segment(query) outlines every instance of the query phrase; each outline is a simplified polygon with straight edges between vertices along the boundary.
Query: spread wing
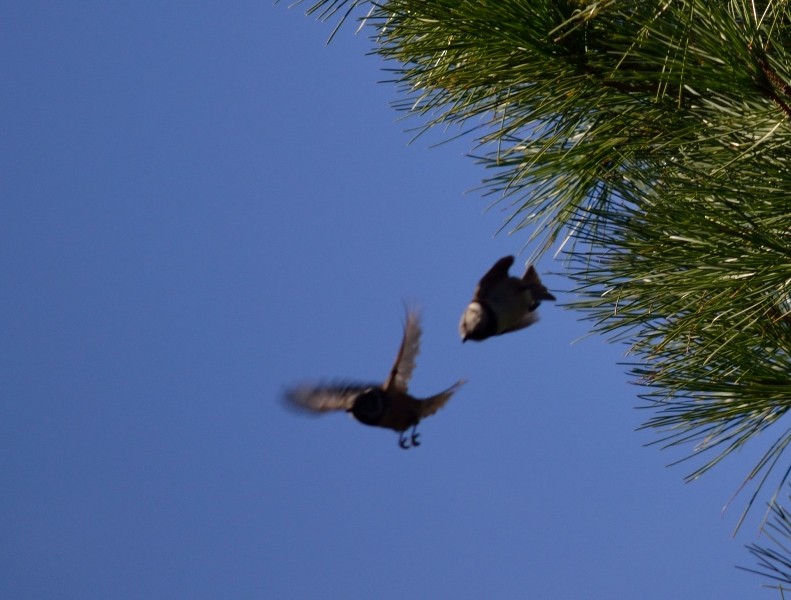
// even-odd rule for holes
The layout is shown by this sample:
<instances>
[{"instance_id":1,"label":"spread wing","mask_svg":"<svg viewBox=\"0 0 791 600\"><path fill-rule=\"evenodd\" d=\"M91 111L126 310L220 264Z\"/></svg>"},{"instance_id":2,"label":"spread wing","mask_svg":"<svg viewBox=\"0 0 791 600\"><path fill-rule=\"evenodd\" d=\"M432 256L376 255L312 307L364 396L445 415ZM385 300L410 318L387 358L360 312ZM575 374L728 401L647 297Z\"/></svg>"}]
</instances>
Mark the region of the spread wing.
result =
<instances>
[{"instance_id":1,"label":"spread wing","mask_svg":"<svg viewBox=\"0 0 791 600\"><path fill-rule=\"evenodd\" d=\"M467 382L462 379L455 383L454 385L440 393L419 402L421 419L432 415L435 413L445 405L459 388Z\"/></svg>"},{"instance_id":2,"label":"spread wing","mask_svg":"<svg viewBox=\"0 0 791 600\"><path fill-rule=\"evenodd\" d=\"M363 392L372 387L377 388L378 384L365 385L337 383L338 384L320 384L316 385L304 384L287 389L284 394L284 400L291 406L297 408L314 412L322 412L338 410L350 410L356 398Z\"/></svg>"},{"instance_id":3,"label":"spread wing","mask_svg":"<svg viewBox=\"0 0 791 600\"><path fill-rule=\"evenodd\" d=\"M527 267L522 279L525 289L529 290L534 300L540 304L541 300L556 300L555 296L551 294L541 281L540 278L533 265Z\"/></svg>"},{"instance_id":4,"label":"spread wing","mask_svg":"<svg viewBox=\"0 0 791 600\"><path fill-rule=\"evenodd\" d=\"M523 282L531 286L541 286L542 284L538 275L538 274L533 265L529 265L526 269L525 273L522 277Z\"/></svg>"},{"instance_id":5,"label":"spread wing","mask_svg":"<svg viewBox=\"0 0 791 600\"><path fill-rule=\"evenodd\" d=\"M407 309L406 320L402 341L398 354L388 377L384 384L385 392L394 389L401 392L406 392L410 378L416 365L416 358L419 352L421 329L419 312Z\"/></svg>"},{"instance_id":6,"label":"spread wing","mask_svg":"<svg viewBox=\"0 0 791 600\"><path fill-rule=\"evenodd\" d=\"M514 262L514 256L505 256L497 261L484 275L479 282L473 298L475 300L485 297L489 289L490 289L501 281L509 277L508 271Z\"/></svg>"}]
</instances>

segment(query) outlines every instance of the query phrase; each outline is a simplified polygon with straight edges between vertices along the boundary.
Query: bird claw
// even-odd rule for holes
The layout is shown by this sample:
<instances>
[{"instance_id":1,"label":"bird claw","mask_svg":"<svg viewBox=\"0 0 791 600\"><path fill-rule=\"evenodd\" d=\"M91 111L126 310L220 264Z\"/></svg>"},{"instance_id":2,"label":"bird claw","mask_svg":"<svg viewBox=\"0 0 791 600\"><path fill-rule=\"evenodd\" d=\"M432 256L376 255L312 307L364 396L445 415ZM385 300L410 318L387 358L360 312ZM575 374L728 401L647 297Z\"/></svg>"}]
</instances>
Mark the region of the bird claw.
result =
<instances>
[{"instance_id":1,"label":"bird claw","mask_svg":"<svg viewBox=\"0 0 791 600\"><path fill-rule=\"evenodd\" d=\"M400 432L399 437L399 446L403 449L408 449L412 447L416 447L420 445L419 437L419 433L417 433L415 427L413 427L411 435L407 437L404 432Z\"/></svg>"}]
</instances>

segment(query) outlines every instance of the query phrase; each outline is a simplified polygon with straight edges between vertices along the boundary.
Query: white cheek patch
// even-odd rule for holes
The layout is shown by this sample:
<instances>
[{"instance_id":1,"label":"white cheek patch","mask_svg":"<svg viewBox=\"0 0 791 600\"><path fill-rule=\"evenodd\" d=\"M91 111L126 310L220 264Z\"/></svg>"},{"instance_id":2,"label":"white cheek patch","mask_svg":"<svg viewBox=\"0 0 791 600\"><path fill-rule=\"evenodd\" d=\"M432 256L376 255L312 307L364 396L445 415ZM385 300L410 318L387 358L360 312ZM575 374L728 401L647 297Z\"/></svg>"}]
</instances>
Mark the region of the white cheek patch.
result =
<instances>
[{"instance_id":1,"label":"white cheek patch","mask_svg":"<svg viewBox=\"0 0 791 600\"><path fill-rule=\"evenodd\" d=\"M466 309L462 321L463 325L468 332L474 329L483 319L483 309L478 302L471 302Z\"/></svg>"},{"instance_id":2,"label":"white cheek patch","mask_svg":"<svg viewBox=\"0 0 791 600\"><path fill-rule=\"evenodd\" d=\"M479 321L482 317L483 313L483 309L480 304L476 301L469 304L466 310L465 316L465 320L470 320Z\"/></svg>"}]
</instances>

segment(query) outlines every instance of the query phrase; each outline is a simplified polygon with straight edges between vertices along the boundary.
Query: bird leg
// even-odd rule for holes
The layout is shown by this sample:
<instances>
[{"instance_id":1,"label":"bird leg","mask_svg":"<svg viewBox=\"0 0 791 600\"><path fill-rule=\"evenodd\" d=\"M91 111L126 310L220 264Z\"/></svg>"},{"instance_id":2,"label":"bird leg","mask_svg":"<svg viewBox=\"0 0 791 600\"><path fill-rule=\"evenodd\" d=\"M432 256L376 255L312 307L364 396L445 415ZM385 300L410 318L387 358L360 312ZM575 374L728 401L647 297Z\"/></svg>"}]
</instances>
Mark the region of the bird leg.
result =
<instances>
[{"instance_id":1,"label":"bird leg","mask_svg":"<svg viewBox=\"0 0 791 600\"><path fill-rule=\"evenodd\" d=\"M416 447L420 445L419 439L419 435L416 431L417 424L416 424L412 426L411 441L412 446Z\"/></svg>"},{"instance_id":2,"label":"bird leg","mask_svg":"<svg viewBox=\"0 0 791 600\"><path fill-rule=\"evenodd\" d=\"M405 431L399 432L399 446L403 449L408 449L412 447L416 447L420 445L419 435L416 431L417 424L412 425L412 431L410 437L407 437Z\"/></svg>"}]
</instances>

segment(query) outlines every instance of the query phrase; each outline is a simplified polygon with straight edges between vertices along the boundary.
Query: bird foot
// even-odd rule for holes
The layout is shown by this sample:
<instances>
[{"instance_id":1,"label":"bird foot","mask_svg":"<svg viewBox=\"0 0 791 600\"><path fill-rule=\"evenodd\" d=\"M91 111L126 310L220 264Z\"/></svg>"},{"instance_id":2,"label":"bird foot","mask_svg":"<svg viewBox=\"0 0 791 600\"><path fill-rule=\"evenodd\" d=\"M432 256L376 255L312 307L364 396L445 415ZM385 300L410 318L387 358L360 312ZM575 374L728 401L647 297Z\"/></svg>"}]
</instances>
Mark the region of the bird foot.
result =
<instances>
[{"instance_id":1,"label":"bird foot","mask_svg":"<svg viewBox=\"0 0 791 600\"><path fill-rule=\"evenodd\" d=\"M399 446L403 449L408 449L412 447L416 447L420 445L419 437L419 433L416 432L415 428L413 428L410 436L408 438L405 434L405 432L401 432L399 435Z\"/></svg>"}]
</instances>

